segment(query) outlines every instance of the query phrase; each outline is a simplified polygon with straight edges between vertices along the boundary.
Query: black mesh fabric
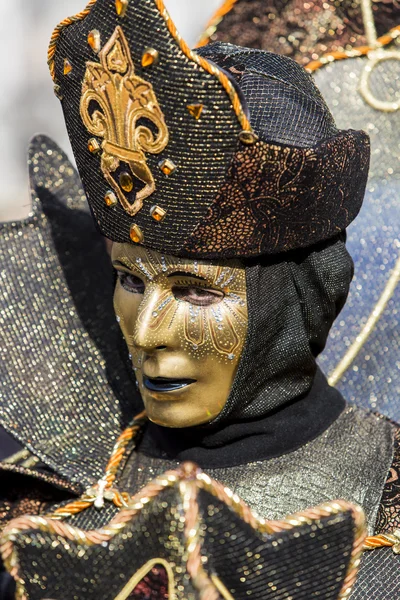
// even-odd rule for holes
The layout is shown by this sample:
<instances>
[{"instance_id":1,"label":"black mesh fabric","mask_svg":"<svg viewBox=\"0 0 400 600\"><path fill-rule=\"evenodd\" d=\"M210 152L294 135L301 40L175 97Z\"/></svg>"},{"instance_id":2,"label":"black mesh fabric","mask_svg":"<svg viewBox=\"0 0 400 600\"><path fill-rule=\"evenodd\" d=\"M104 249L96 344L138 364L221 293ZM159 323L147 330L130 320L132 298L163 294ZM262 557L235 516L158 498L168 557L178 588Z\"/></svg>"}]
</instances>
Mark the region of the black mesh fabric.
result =
<instances>
[{"instance_id":1,"label":"black mesh fabric","mask_svg":"<svg viewBox=\"0 0 400 600\"><path fill-rule=\"evenodd\" d=\"M338 132L331 114L312 78L305 70L299 69L297 63L290 59L273 53L254 49L242 48L231 44L221 43L214 43L198 50L199 54L217 64L229 73L237 81L246 100L252 126L263 141L274 142L302 147L308 147L334 136Z\"/></svg>"},{"instance_id":2,"label":"black mesh fabric","mask_svg":"<svg viewBox=\"0 0 400 600\"><path fill-rule=\"evenodd\" d=\"M351 600L394 600L400 598L400 557L394 554L392 548L384 548L364 553L361 562L355 586L351 595Z\"/></svg>"}]
</instances>

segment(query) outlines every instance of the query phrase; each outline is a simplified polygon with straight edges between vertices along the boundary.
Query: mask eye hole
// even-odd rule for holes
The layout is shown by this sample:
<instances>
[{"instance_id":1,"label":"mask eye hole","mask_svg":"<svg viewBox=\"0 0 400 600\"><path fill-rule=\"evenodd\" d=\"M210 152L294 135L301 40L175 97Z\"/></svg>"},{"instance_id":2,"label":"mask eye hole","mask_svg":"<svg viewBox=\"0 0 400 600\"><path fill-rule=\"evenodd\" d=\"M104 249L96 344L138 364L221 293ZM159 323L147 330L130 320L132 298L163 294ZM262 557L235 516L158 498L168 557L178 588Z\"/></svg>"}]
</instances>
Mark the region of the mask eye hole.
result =
<instances>
[{"instance_id":1,"label":"mask eye hole","mask_svg":"<svg viewBox=\"0 0 400 600\"><path fill-rule=\"evenodd\" d=\"M178 300L185 301L197 306L209 306L221 302L224 298L224 293L218 290L201 287L202 286L190 285L185 286L179 285L173 285L172 290L174 297Z\"/></svg>"},{"instance_id":2,"label":"mask eye hole","mask_svg":"<svg viewBox=\"0 0 400 600\"><path fill-rule=\"evenodd\" d=\"M122 288L131 293L140 294L144 294L145 289L145 285L143 281L138 277L132 274L126 273L127 272L118 271L118 279Z\"/></svg>"}]
</instances>

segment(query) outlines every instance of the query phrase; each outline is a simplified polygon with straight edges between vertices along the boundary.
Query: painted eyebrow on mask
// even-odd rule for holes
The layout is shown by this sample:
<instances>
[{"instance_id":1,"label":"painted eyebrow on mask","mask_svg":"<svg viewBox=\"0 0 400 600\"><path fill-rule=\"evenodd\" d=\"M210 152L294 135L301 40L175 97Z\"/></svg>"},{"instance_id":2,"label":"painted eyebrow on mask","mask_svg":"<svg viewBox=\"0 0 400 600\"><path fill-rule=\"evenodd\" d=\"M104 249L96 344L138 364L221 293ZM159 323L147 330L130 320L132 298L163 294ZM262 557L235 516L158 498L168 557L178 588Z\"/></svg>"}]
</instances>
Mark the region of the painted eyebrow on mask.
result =
<instances>
[{"instance_id":1,"label":"painted eyebrow on mask","mask_svg":"<svg viewBox=\"0 0 400 600\"><path fill-rule=\"evenodd\" d=\"M208 281L206 279L189 271L176 271L172 272L167 275L168 278L176 276L186 277L190 277L192 279L197 279L203 282L204 282Z\"/></svg>"},{"instance_id":2,"label":"painted eyebrow on mask","mask_svg":"<svg viewBox=\"0 0 400 600\"><path fill-rule=\"evenodd\" d=\"M198 280L203 282L207 282L207 279L204 278L198 275L194 274L189 271L175 271L173 272L168 274L167 276L168 278L176 276L186 277L190 277L192 279L198 279ZM115 259L112 263L113 266L119 266L125 268L130 271L132 270L133 266L124 261L119 259Z\"/></svg>"},{"instance_id":3,"label":"painted eyebrow on mask","mask_svg":"<svg viewBox=\"0 0 400 600\"><path fill-rule=\"evenodd\" d=\"M121 260L117 259L115 260L113 260L112 263L113 266L120 266L125 268L129 270L131 270L131 266L125 262Z\"/></svg>"}]
</instances>

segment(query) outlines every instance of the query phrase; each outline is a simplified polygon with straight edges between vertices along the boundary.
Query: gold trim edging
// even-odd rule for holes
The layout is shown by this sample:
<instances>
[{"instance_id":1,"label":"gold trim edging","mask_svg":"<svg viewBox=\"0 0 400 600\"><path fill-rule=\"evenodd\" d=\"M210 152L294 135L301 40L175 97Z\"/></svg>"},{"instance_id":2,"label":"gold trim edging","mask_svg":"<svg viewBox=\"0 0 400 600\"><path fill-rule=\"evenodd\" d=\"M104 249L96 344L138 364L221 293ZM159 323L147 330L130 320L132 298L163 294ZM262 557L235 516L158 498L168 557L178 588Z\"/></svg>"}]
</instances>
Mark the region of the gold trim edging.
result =
<instances>
[{"instance_id":1,"label":"gold trim edging","mask_svg":"<svg viewBox=\"0 0 400 600\"><path fill-rule=\"evenodd\" d=\"M216 31L218 26L226 15L232 10L237 1L238 0L225 0L221 7L217 9L207 24L205 30L198 40L196 47L201 47L209 43L211 37Z\"/></svg>"},{"instance_id":2,"label":"gold trim edging","mask_svg":"<svg viewBox=\"0 0 400 600\"><path fill-rule=\"evenodd\" d=\"M115 600L127 600L134 589L140 582L151 570L155 565L162 565L166 570L168 577L168 598L175 598L175 581L172 569L169 563L165 559L159 558L149 560L149 561L135 573L120 593L116 596Z\"/></svg>"}]
</instances>

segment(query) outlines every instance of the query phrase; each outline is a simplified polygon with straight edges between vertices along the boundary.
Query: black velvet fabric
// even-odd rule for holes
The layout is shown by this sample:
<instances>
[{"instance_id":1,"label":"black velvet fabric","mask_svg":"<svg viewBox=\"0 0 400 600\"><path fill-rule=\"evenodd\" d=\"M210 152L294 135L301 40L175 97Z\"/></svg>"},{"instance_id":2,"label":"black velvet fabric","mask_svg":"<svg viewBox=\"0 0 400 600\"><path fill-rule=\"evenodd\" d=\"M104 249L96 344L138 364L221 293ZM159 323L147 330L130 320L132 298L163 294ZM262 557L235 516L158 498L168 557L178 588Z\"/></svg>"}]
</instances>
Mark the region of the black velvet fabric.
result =
<instances>
[{"instance_id":1,"label":"black velvet fabric","mask_svg":"<svg viewBox=\"0 0 400 600\"><path fill-rule=\"evenodd\" d=\"M323 374L317 369L316 358L324 347L331 325L345 302L353 272L353 262L345 247L345 234L340 234L335 240L322 243L307 250L295 251L280 256L278 260L265 257L261 260L246 262L248 313L248 331L245 345L230 395L223 410L213 422L205 426L185 429L168 429L152 424L146 429L140 450L149 456L194 461L204 468L231 466L280 455L291 451L314 438L327 429L343 410L345 403L340 394L329 386Z\"/></svg>"}]
</instances>

